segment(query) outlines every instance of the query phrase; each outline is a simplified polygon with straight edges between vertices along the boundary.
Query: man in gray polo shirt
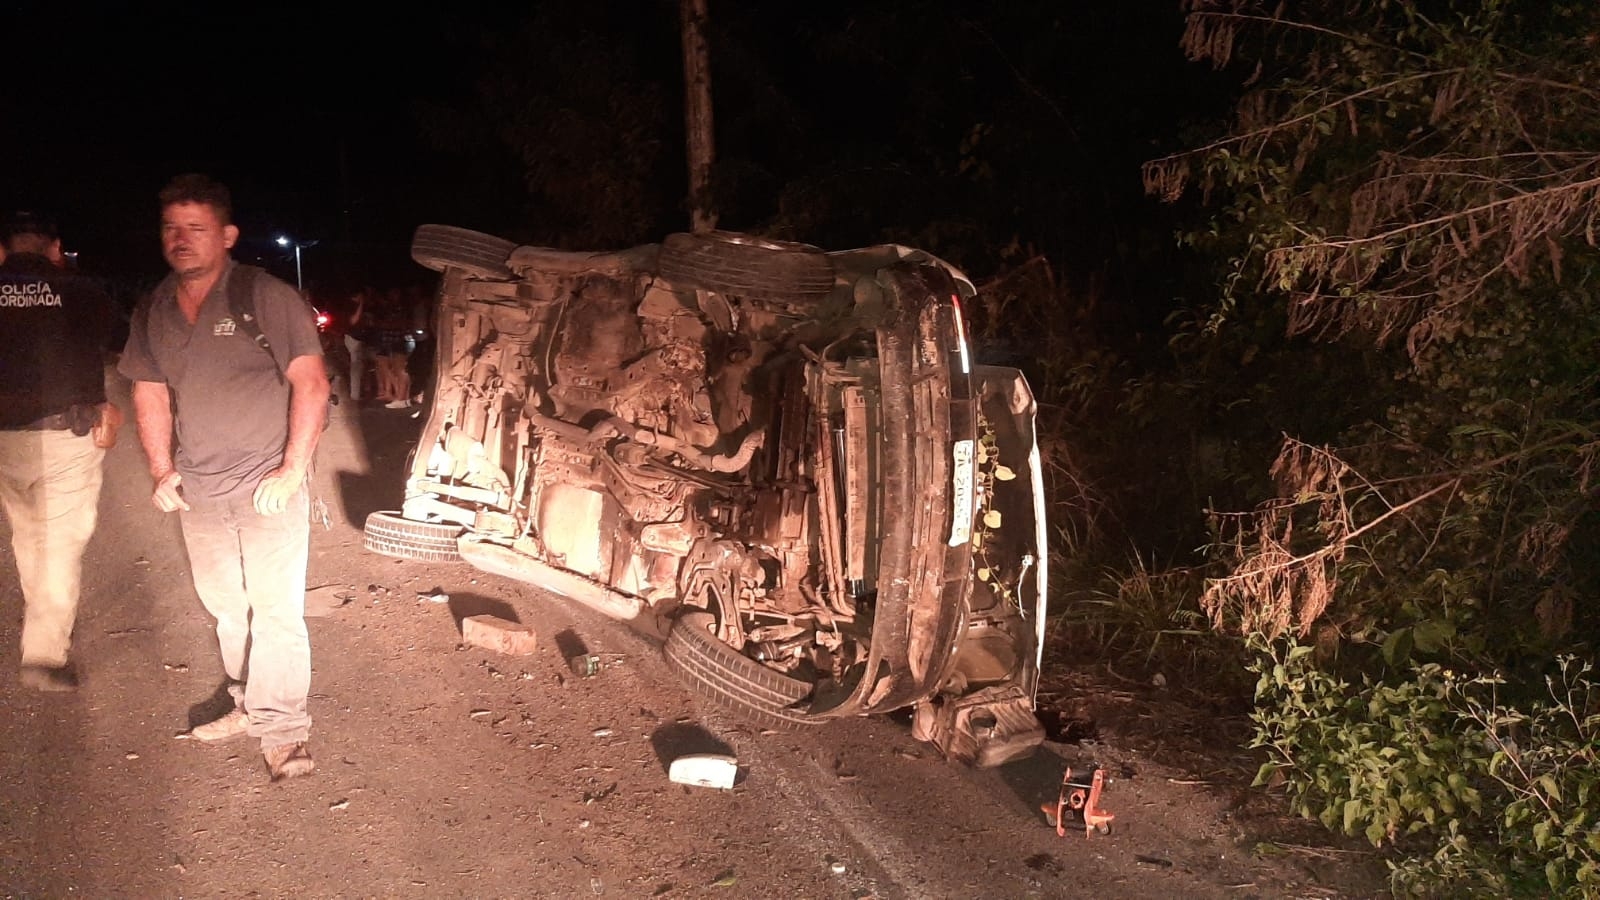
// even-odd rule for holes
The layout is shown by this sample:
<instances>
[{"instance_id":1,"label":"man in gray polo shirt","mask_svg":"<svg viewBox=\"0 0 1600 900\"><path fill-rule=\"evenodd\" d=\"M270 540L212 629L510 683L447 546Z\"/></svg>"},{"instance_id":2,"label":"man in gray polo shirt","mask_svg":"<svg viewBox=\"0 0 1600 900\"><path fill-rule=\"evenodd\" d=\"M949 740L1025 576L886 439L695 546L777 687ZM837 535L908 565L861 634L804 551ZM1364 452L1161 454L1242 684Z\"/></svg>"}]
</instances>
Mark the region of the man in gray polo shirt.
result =
<instances>
[{"instance_id":1,"label":"man in gray polo shirt","mask_svg":"<svg viewBox=\"0 0 1600 900\"><path fill-rule=\"evenodd\" d=\"M173 271L135 311L119 370L131 380L139 434L155 484L152 502L165 513L178 510L196 591L216 623L220 652L236 709L191 731L195 738L212 742L245 733L258 738L272 780L309 774L315 766L306 746L309 730L310 647L303 613L309 534L308 471L330 394L313 311L292 287L263 273L255 279L252 306L267 347L259 346L230 310L228 286L238 269L228 253L238 238L227 187L198 174L176 177L161 193L163 254Z\"/></svg>"}]
</instances>

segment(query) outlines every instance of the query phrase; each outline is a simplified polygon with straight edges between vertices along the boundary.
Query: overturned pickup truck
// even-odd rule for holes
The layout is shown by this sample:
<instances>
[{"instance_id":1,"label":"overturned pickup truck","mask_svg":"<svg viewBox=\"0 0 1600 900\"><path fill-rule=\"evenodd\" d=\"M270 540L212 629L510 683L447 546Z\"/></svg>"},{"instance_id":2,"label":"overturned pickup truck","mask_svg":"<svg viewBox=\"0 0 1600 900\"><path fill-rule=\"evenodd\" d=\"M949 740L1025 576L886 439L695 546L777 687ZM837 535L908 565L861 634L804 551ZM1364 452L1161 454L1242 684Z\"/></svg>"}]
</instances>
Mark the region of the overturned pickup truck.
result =
<instances>
[{"instance_id":1,"label":"overturned pickup truck","mask_svg":"<svg viewBox=\"0 0 1600 900\"><path fill-rule=\"evenodd\" d=\"M402 510L374 514L365 525L368 550L401 557L465 560L479 569L542 586L661 639L667 662L698 694L763 727L793 729L914 706L913 732L952 758L988 767L1028 754L1044 737L1034 711L1046 601L1045 519L1032 396L1019 370L971 364L960 309L976 292L962 273L924 252L892 245L837 252L723 232L669 235L662 243L617 252L580 253L525 246L461 228L424 224L412 240L413 259L442 273L433 400L408 472Z\"/></svg>"}]
</instances>

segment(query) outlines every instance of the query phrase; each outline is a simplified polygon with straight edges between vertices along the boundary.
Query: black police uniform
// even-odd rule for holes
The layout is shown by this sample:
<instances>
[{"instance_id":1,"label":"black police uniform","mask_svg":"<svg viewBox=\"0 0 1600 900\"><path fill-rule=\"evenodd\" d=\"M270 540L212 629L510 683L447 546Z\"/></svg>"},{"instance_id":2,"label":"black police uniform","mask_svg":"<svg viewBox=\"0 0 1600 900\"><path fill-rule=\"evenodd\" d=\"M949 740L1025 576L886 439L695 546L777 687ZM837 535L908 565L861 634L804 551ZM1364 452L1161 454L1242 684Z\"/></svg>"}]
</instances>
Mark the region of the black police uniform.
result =
<instances>
[{"instance_id":1,"label":"black police uniform","mask_svg":"<svg viewBox=\"0 0 1600 900\"><path fill-rule=\"evenodd\" d=\"M107 295L93 279L60 269L42 255L13 252L0 267L0 362L0 430L71 428L77 434L87 434L106 398L104 360L116 314Z\"/></svg>"}]
</instances>

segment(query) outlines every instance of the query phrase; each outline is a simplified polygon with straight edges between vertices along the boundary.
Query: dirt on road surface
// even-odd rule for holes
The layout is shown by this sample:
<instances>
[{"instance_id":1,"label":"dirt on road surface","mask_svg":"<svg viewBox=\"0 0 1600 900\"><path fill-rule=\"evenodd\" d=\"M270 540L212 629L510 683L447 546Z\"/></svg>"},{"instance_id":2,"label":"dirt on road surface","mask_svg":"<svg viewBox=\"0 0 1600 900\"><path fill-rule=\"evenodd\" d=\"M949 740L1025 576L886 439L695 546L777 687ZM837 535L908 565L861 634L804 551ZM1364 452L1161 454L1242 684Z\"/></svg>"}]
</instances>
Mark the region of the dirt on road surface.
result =
<instances>
[{"instance_id":1,"label":"dirt on road surface","mask_svg":"<svg viewBox=\"0 0 1600 900\"><path fill-rule=\"evenodd\" d=\"M192 590L175 518L154 511L138 444L131 434L108 456L100 526L89 550L74 652L85 682L76 695L28 693L8 674L0 685L0 894L9 897L1081 897L1367 897L1383 893L1381 865L1360 847L1330 845L1244 789L1251 762L1224 752L1172 752L1184 737L1147 720L1137 738L1101 726L1094 741L1050 742L1031 759L989 771L948 764L896 717L848 720L798 734L763 733L717 714L678 684L653 643L571 602L461 564L394 560L363 551L360 526L369 512L398 506L402 467L420 425L411 412L334 406L315 480L331 511L330 528L313 527L308 599L313 656L313 777L272 785L250 739L206 745L178 735L227 708L211 625ZM1039 808L1056 798L1064 769L1097 764L1111 777L1103 804L1117 816L1111 835L1055 834ZM541 644L532 656L503 656L461 644L460 620L486 612L533 626ZM737 755L741 780L727 791L670 783L669 761L696 751ZM21 601L7 529L0 557L0 665L15 672ZM603 666L592 678L573 675L565 658L578 653L599 655ZM1054 673L1092 696L1095 682Z\"/></svg>"}]
</instances>

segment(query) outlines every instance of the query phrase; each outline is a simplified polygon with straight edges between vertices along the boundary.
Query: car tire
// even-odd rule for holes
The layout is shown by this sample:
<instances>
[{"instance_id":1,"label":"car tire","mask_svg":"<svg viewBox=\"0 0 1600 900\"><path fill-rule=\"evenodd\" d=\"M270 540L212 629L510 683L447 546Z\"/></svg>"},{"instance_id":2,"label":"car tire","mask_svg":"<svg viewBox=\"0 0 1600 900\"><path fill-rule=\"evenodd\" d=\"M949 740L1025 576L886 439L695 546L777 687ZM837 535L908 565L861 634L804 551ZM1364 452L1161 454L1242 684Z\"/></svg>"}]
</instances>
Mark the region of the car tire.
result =
<instances>
[{"instance_id":1,"label":"car tire","mask_svg":"<svg viewBox=\"0 0 1600 900\"><path fill-rule=\"evenodd\" d=\"M662 243L658 264L660 273L676 286L784 303L806 303L827 294L834 288L833 265L822 250L807 244L769 241L731 232L671 234Z\"/></svg>"},{"instance_id":2,"label":"car tire","mask_svg":"<svg viewBox=\"0 0 1600 900\"><path fill-rule=\"evenodd\" d=\"M513 276L506 262L517 244L495 236L456 227L433 224L419 225L414 233L411 245L411 254L414 261L432 270L442 272L451 268L459 269L471 275L492 279L505 279Z\"/></svg>"},{"instance_id":3,"label":"car tire","mask_svg":"<svg viewBox=\"0 0 1600 900\"><path fill-rule=\"evenodd\" d=\"M374 512L366 518L363 535L363 545L368 551L391 557L443 562L459 561L461 557L457 540L464 529L459 524L422 522L404 518L397 512Z\"/></svg>"},{"instance_id":4,"label":"car tire","mask_svg":"<svg viewBox=\"0 0 1600 900\"><path fill-rule=\"evenodd\" d=\"M697 694L723 709L754 724L770 729L790 731L826 723L826 719L815 717L796 705L811 695L812 685L768 668L738 652L712 635L707 627L713 620L709 613L691 613L678 618L669 630L664 649L665 661Z\"/></svg>"}]
</instances>

